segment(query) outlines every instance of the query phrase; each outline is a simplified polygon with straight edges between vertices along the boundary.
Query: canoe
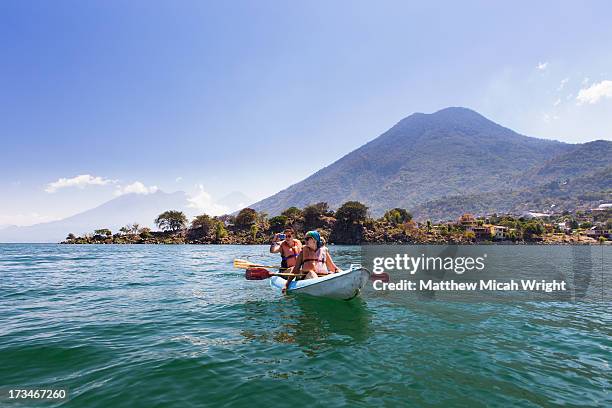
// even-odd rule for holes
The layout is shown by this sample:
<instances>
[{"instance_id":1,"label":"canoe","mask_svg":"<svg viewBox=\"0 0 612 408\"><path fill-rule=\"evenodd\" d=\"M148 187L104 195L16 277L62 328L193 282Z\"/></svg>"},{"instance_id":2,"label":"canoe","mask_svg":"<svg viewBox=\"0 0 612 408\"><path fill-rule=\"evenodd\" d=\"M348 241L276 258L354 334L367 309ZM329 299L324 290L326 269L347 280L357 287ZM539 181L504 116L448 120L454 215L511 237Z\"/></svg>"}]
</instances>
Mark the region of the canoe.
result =
<instances>
[{"instance_id":1,"label":"canoe","mask_svg":"<svg viewBox=\"0 0 612 408\"><path fill-rule=\"evenodd\" d=\"M332 298L336 299L349 300L357 296L365 286L368 281L370 273L366 269L356 266L348 270L312 279L293 281L289 284L288 293L294 293L305 294L313 296ZM270 279L270 286L274 289L280 292L285 287L287 280L279 276L275 276Z\"/></svg>"}]
</instances>

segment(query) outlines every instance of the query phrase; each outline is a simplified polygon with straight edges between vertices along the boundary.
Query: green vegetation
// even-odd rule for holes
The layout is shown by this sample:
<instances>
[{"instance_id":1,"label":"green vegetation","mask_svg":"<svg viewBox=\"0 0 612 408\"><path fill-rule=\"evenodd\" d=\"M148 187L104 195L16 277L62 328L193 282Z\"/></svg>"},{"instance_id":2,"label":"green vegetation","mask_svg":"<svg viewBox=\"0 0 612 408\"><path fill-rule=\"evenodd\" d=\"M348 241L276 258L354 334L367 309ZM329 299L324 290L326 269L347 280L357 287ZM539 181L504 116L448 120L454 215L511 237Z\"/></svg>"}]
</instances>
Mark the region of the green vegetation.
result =
<instances>
[{"instance_id":1,"label":"green vegetation","mask_svg":"<svg viewBox=\"0 0 612 408\"><path fill-rule=\"evenodd\" d=\"M606 243L612 226L612 209L590 213L564 211L561 215L550 216L539 219L518 217L507 214L478 217L467 215L455 221L436 224L429 220L423 223L416 223L407 209L397 208L391 209L378 219L370 218L367 206L357 201L350 201L343 204L334 212L323 202L307 206L303 210L293 207L272 218L251 208L242 209L235 217L230 215L215 217L204 214L195 216L187 228L187 217L181 211L165 211L154 220L160 231L154 231L136 224L124 226L115 235L107 228L96 229L94 233L79 237L69 233L64 242L73 244L104 243L178 244L182 243L203 244L262 244L270 242L273 233L282 232L286 226L294 227L299 240L307 230L317 229L330 244L394 243L435 244L464 244L499 241L522 243Z\"/></svg>"},{"instance_id":2,"label":"green vegetation","mask_svg":"<svg viewBox=\"0 0 612 408\"><path fill-rule=\"evenodd\" d=\"M256 211L250 208L246 208L241 210L238 214L235 219L235 224L239 229L246 230L250 229L257 222L258 216Z\"/></svg>"},{"instance_id":3,"label":"green vegetation","mask_svg":"<svg viewBox=\"0 0 612 408\"><path fill-rule=\"evenodd\" d=\"M389 222L393 225L398 225L410 221L413 217L407 210L399 208L395 208L388 211L384 214L383 218Z\"/></svg>"},{"instance_id":4,"label":"green vegetation","mask_svg":"<svg viewBox=\"0 0 612 408\"><path fill-rule=\"evenodd\" d=\"M163 231L168 231L175 232L185 228L187 224L187 218L183 212L179 211L169 210L159 215L154 221L157 226Z\"/></svg>"}]
</instances>

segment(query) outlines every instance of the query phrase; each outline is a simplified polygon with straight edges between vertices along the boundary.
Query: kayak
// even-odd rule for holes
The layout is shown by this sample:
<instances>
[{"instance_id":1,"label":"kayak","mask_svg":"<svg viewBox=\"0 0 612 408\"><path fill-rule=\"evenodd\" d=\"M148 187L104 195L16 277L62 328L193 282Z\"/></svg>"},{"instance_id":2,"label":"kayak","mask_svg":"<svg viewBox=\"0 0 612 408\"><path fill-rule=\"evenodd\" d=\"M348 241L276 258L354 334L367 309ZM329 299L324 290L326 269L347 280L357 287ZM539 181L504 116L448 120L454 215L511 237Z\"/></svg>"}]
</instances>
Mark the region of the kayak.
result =
<instances>
[{"instance_id":1,"label":"kayak","mask_svg":"<svg viewBox=\"0 0 612 408\"><path fill-rule=\"evenodd\" d=\"M351 269L317 278L295 281L291 282L288 289L288 293L294 293L307 294L313 296L333 298L336 299L349 300L357 296L365 286L368 281L370 275L369 271L358 266L351 267ZM274 289L280 292L285 287L287 280L279 276L273 276L270 280L270 286Z\"/></svg>"}]
</instances>

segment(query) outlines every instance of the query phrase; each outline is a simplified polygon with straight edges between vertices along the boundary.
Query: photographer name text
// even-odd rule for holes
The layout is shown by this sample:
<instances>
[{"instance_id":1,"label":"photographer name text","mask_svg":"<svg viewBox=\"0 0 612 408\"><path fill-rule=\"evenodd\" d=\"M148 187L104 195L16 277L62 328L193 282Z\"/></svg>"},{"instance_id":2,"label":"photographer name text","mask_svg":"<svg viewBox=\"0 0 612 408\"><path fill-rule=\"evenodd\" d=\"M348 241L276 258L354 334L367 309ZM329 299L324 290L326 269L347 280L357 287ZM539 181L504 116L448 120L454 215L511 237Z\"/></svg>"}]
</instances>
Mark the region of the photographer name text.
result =
<instances>
[{"instance_id":1,"label":"photographer name text","mask_svg":"<svg viewBox=\"0 0 612 408\"><path fill-rule=\"evenodd\" d=\"M457 282L453 280L444 280L440 281L430 280L406 280L404 279L397 282L385 282L378 280L373 282L373 289L380 291L422 291L426 290L441 291L526 291L559 292L567 290L565 281L527 280L511 280L502 282L495 280L482 280L470 282Z\"/></svg>"}]
</instances>

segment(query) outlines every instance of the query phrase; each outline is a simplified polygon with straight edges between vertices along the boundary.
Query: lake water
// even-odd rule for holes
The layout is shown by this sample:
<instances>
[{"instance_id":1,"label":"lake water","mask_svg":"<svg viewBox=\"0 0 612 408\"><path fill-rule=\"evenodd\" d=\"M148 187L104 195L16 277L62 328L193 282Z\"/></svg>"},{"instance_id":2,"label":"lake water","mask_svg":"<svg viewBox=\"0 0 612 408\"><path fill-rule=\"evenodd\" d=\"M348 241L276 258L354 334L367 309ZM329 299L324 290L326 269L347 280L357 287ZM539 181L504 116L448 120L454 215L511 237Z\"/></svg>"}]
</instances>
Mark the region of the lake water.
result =
<instances>
[{"instance_id":1,"label":"lake water","mask_svg":"<svg viewBox=\"0 0 612 408\"><path fill-rule=\"evenodd\" d=\"M270 289L267 281L245 281L242 271L232 269L232 259L249 257L252 261L277 262L264 246L79 246L0 244L0 386L68 387L69 401L19 404L0 400L0 406L130 407L261 406L483 406L611 406L612 304L608 298L584 302L519 302L515 303L428 301L366 290L362 297L348 302L294 296L282 297ZM359 255L359 247L331 247L338 265L346 265ZM525 247L499 246L487 251L516 251L517 269L525 259ZM603 272L610 272L610 248L594 247L592 251L601 251ZM551 263L552 251L571 251L570 247L547 247L542 256Z\"/></svg>"}]
</instances>

